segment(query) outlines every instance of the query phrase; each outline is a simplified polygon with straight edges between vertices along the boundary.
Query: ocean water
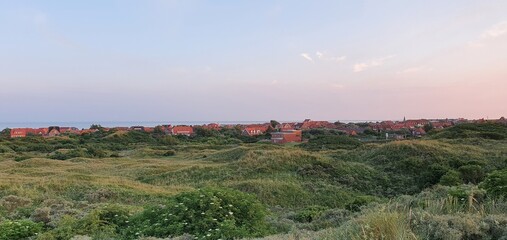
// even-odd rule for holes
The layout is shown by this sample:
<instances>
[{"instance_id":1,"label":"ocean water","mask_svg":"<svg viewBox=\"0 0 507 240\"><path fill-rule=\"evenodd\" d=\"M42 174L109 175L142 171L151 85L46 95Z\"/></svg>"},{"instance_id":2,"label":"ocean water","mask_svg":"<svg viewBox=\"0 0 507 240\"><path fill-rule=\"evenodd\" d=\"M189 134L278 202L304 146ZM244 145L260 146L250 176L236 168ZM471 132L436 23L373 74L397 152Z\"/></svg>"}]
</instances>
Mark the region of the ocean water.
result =
<instances>
[{"instance_id":1,"label":"ocean water","mask_svg":"<svg viewBox=\"0 0 507 240\"><path fill-rule=\"evenodd\" d=\"M210 123L229 124L247 124L264 123L270 121L116 121L112 122L108 121L88 121L86 122L6 122L4 123L0 122L0 129L11 128L39 128L52 126L69 127L75 127L81 129L85 129L89 128L92 124L98 124L104 127L124 127L137 126L154 127L160 125L201 125Z\"/></svg>"},{"instance_id":2,"label":"ocean water","mask_svg":"<svg viewBox=\"0 0 507 240\"><path fill-rule=\"evenodd\" d=\"M269 120L262 120L260 121L94 121L72 122L0 122L0 130L7 128L39 128L52 126L69 127L75 127L81 129L87 129L93 124L98 124L104 127L124 127L137 126L154 127L160 125L200 125L212 123L217 123L225 125L232 124L256 124L269 122ZM334 122L339 121L345 123L372 122L383 121L381 120L327 120L330 122ZM281 122L301 122L304 120L286 120L284 121L278 121Z\"/></svg>"}]
</instances>

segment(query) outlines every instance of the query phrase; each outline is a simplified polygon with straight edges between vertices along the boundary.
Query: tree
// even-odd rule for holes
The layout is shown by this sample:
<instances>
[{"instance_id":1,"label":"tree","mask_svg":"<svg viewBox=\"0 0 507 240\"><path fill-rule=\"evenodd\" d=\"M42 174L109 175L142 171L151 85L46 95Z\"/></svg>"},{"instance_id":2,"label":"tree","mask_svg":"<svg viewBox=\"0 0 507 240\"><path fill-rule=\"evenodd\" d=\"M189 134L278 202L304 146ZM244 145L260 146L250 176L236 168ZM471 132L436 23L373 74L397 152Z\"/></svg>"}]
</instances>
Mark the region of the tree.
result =
<instances>
[{"instance_id":1,"label":"tree","mask_svg":"<svg viewBox=\"0 0 507 240\"><path fill-rule=\"evenodd\" d=\"M440 178L440 182L438 182L442 185L449 186L455 186L460 184L464 182L462 180L460 177L460 173L454 170L449 170L447 173Z\"/></svg>"},{"instance_id":2,"label":"tree","mask_svg":"<svg viewBox=\"0 0 507 240\"><path fill-rule=\"evenodd\" d=\"M429 124L424 125L424 126L423 128L426 133L427 133L433 129L434 129L434 128L431 122L427 123Z\"/></svg>"},{"instance_id":3,"label":"tree","mask_svg":"<svg viewBox=\"0 0 507 240\"><path fill-rule=\"evenodd\" d=\"M477 184L483 180L485 176L484 170L483 170L481 166L477 165L465 165L460 167L458 170L461 174L461 177L465 183L468 183Z\"/></svg>"},{"instance_id":4,"label":"tree","mask_svg":"<svg viewBox=\"0 0 507 240\"><path fill-rule=\"evenodd\" d=\"M3 138L5 139L10 137L10 129L8 128L5 129L0 132L0 139Z\"/></svg>"},{"instance_id":5,"label":"tree","mask_svg":"<svg viewBox=\"0 0 507 240\"><path fill-rule=\"evenodd\" d=\"M276 129L279 124L280 126L280 123L279 122L275 120L271 120L270 123L272 128Z\"/></svg>"},{"instance_id":6,"label":"tree","mask_svg":"<svg viewBox=\"0 0 507 240\"><path fill-rule=\"evenodd\" d=\"M502 197L507 198L507 169L505 170L501 170L495 171L486 177L486 179L481 183L480 187L486 190L488 194L489 194L496 197Z\"/></svg>"},{"instance_id":7,"label":"tree","mask_svg":"<svg viewBox=\"0 0 507 240\"><path fill-rule=\"evenodd\" d=\"M89 129L103 130L102 129L104 128L99 124L92 124Z\"/></svg>"}]
</instances>

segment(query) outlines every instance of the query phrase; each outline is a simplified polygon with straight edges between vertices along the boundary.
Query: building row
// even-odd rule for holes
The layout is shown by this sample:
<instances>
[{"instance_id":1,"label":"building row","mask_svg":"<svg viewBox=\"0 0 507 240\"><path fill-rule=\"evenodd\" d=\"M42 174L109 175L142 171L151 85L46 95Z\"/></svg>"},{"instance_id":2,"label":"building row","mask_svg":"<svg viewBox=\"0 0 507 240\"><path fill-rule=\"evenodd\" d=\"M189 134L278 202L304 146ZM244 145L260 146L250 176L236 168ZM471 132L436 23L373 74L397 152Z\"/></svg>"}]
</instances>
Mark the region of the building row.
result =
<instances>
[{"instance_id":1,"label":"building row","mask_svg":"<svg viewBox=\"0 0 507 240\"><path fill-rule=\"evenodd\" d=\"M197 128L208 130L220 130L223 128L239 128L242 135L253 137L270 133L272 143L302 142L302 130L327 129L342 132L347 135L353 136L362 133L368 129L379 132L391 133L396 138L402 137L396 133L405 130L409 132L414 136L421 136L426 134L424 127L430 124L433 129L441 129L465 122L483 122L490 121L503 123L507 124L507 120L503 117L497 120L491 120L441 119L433 120L421 119L413 120L372 122L359 124L322 121L314 121L310 119L306 119L301 122L294 122L278 123L274 126L272 123L252 124L221 125L217 123L190 126L182 125L176 126L168 125L164 125L153 127L138 126L106 128L100 128L104 131L128 131L159 132L168 135L178 135L193 136ZM62 134L86 134L98 131L98 127L87 129L80 129L73 127L66 127L53 126L45 128L14 128L10 130L10 138L17 138L31 136L38 136L51 137L58 136Z\"/></svg>"}]
</instances>

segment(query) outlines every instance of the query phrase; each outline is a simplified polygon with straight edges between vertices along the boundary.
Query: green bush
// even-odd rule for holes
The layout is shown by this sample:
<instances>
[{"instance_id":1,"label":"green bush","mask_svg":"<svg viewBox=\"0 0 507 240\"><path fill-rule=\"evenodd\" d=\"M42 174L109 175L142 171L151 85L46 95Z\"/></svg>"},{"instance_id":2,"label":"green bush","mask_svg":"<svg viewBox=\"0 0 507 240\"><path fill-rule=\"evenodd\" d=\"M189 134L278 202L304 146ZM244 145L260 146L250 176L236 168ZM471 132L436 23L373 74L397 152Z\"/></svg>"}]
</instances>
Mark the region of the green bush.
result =
<instances>
[{"instance_id":1,"label":"green bush","mask_svg":"<svg viewBox=\"0 0 507 240\"><path fill-rule=\"evenodd\" d=\"M77 218L66 215L61 218L57 225L57 227L45 233L44 236L49 239L69 239L76 235L86 235L90 236L94 239L119 239L118 233L128 225L129 221L130 213L129 209L119 205L105 205L93 210L82 218Z\"/></svg>"},{"instance_id":2,"label":"green bush","mask_svg":"<svg viewBox=\"0 0 507 240\"><path fill-rule=\"evenodd\" d=\"M327 208L322 206L314 205L315 206L310 206L297 213L294 219L299 222L311 222L316 219L320 217Z\"/></svg>"},{"instance_id":3,"label":"green bush","mask_svg":"<svg viewBox=\"0 0 507 240\"><path fill-rule=\"evenodd\" d=\"M432 135L432 138L462 139L465 138L480 138L496 140L502 140L507 138L507 125L503 124L495 123L467 123L465 124L460 124L443 130L436 133Z\"/></svg>"},{"instance_id":4,"label":"green bush","mask_svg":"<svg viewBox=\"0 0 507 240\"><path fill-rule=\"evenodd\" d=\"M11 240L26 239L36 235L42 231L42 225L33 222L29 220L10 221L6 221L0 222L0 240Z\"/></svg>"},{"instance_id":5,"label":"green bush","mask_svg":"<svg viewBox=\"0 0 507 240\"><path fill-rule=\"evenodd\" d=\"M347 149L353 149L358 147L362 144L360 141L354 138L346 136L336 135L319 135L311 139L306 143L301 144L300 146L305 149L314 151L321 150L326 150Z\"/></svg>"},{"instance_id":6,"label":"green bush","mask_svg":"<svg viewBox=\"0 0 507 240\"><path fill-rule=\"evenodd\" d=\"M466 166L462 166L457 170L461 173L461 177L465 183L468 183L477 184L483 180L485 176L485 173L481 166L477 165L464 165Z\"/></svg>"},{"instance_id":7,"label":"green bush","mask_svg":"<svg viewBox=\"0 0 507 240\"><path fill-rule=\"evenodd\" d=\"M173 156L177 153L173 150L169 150L162 155L164 156Z\"/></svg>"},{"instance_id":8,"label":"green bush","mask_svg":"<svg viewBox=\"0 0 507 240\"><path fill-rule=\"evenodd\" d=\"M447 173L440 178L440 182L438 182L442 185L449 186L455 186L463 183L462 179L460 177L460 173L454 170L449 170Z\"/></svg>"},{"instance_id":9,"label":"green bush","mask_svg":"<svg viewBox=\"0 0 507 240\"><path fill-rule=\"evenodd\" d=\"M489 195L496 197L502 197L507 198L507 168L506 170L502 170L496 171L487 176L485 180L481 183L480 187L486 190Z\"/></svg>"},{"instance_id":10,"label":"green bush","mask_svg":"<svg viewBox=\"0 0 507 240\"><path fill-rule=\"evenodd\" d=\"M248 237L261 236L266 234L268 229L265 220L266 211L264 207L256 198L251 195L234 190L206 188L196 191L182 193L170 198L165 205L147 208L146 210L132 218L132 225L128 226L124 234L125 238L133 238L136 236L147 236L158 237L179 236L186 233L191 234L199 238L214 239L230 239L242 237Z\"/></svg>"}]
</instances>

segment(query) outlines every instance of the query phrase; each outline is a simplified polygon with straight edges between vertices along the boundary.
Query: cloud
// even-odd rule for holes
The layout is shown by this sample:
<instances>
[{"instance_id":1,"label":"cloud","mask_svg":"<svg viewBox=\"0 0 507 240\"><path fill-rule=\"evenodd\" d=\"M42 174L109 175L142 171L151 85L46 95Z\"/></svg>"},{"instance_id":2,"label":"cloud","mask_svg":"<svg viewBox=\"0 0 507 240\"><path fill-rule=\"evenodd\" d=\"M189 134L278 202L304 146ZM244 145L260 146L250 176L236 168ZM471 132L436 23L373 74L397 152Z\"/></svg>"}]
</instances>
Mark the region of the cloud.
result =
<instances>
[{"instance_id":1,"label":"cloud","mask_svg":"<svg viewBox=\"0 0 507 240\"><path fill-rule=\"evenodd\" d=\"M341 84L333 83L335 84L331 84L331 87L335 89L340 90L345 88L345 86Z\"/></svg>"},{"instance_id":2,"label":"cloud","mask_svg":"<svg viewBox=\"0 0 507 240\"><path fill-rule=\"evenodd\" d=\"M301 56L307 60L311 62L315 62L314 61L310 56L308 53L302 53Z\"/></svg>"},{"instance_id":3,"label":"cloud","mask_svg":"<svg viewBox=\"0 0 507 240\"><path fill-rule=\"evenodd\" d=\"M486 30L481 34L477 40L472 41L468 43L468 47L476 48L479 47L484 47L486 41L495 39L502 36L507 35L507 21L506 21L495 24Z\"/></svg>"},{"instance_id":4,"label":"cloud","mask_svg":"<svg viewBox=\"0 0 507 240\"><path fill-rule=\"evenodd\" d=\"M311 62L315 62L315 58L316 60L325 61L329 61L340 62L345 60L346 58L346 56L342 56L338 57L328 55L319 51L318 50L315 54L315 57L314 57L308 53L302 53L301 56Z\"/></svg>"},{"instance_id":5,"label":"cloud","mask_svg":"<svg viewBox=\"0 0 507 240\"><path fill-rule=\"evenodd\" d=\"M369 68L373 67L382 66L385 62L386 61L396 56L394 55L391 55L384 57L370 60L365 62L355 64L353 67L354 72L361 72Z\"/></svg>"},{"instance_id":6,"label":"cloud","mask_svg":"<svg viewBox=\"0 0 507 240\"><path fill-rule=\"evenodd\" d=\"M482 39L490 39L499 37L507 34L507 21L505 21L494 25L482 33L481 38Z\"/></svg>"},{"instance_id":7,"label":"cloud","mask_svg":"<svg viewBox=\"0 0 507 240\"><path fill-rule=\"evenodd\" d=\"M420 72L425 71L430 71L433 69L425 66L419 66L417 67L413 67L407 68L401 71L397 72L397 74L407 74Z\"/></svg>"},{"instance_id":8,"label":"cloud","mask_svg":"<svg viewBox=\"0 0 507 240\"><path fill-rule=\"evenodd\" d=\"M338 62L343 61L346 59L346 56L335 57L333 56L329 56L321 52L317 51L316 53L316 57L317 55L318 59L328 61L334 61Z\"/></svg>"}]
</instances>

